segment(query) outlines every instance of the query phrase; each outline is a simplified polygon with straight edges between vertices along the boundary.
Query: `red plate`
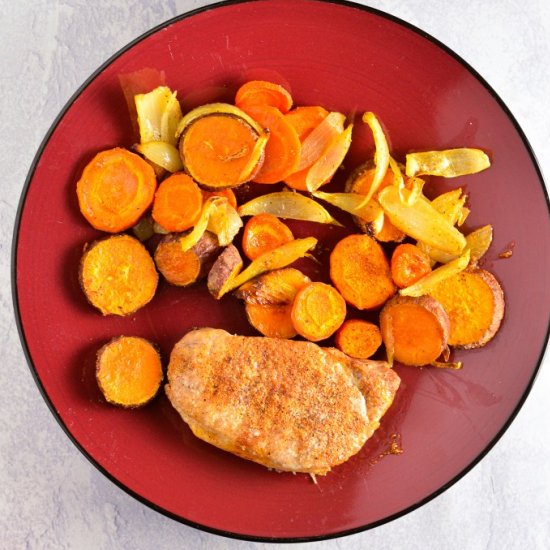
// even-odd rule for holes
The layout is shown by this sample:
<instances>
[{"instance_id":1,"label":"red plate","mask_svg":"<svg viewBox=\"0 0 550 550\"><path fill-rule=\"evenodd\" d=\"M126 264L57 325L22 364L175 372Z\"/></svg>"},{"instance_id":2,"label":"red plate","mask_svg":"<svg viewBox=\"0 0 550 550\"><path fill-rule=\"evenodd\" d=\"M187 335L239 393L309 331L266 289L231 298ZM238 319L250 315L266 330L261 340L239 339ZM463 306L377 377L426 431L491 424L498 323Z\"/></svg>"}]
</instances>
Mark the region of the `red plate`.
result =
<instances>
[{"instance_id":1,"label":"red plate","mask_svg":"<svg viewBox=\"0 0 550 550\"><path fill-rule=\"evenodd\" d=\"M381 524L417 507L450 486L478 461L503 433L525 399L534 380L548 336L550 304L550 216L542 178L526 138L503 103L476 72L440 43L409 25L377 11L350 4L302 0L269 0L219 5L179 17L146 34L113 57L90 78L68 103L44 140L31 169L21 201L14 250L14 295L22 341L38 385L58 421L81 451L115 483L145 503L177 520L214 532L248 539L310 540L352 533ZM79 212L74 187L84 165L97 151L119 145L130 147L134 139L118 76L147 68L161 72L186 105L232 94L245 79L259 76L286 82L298 104L317 104L346 113L376 112L390 136L392 150L400 159L407 150L468 146L484 148L493 160L492 168L473 177L432 182L432 191L467 186L472 210L467 229L491 222L496 236L486 264L502 283L508 303L504 323L496 338L482 350L455 354L466 364L461 372L397 367L404 382L379 431L360 453L314 485L307 475L278 474L214 448L195 438L163 395L143 410L127 411L108 406L99 394L94 378L95 351L111 336L125 334L140 335L159 343L166 358L173 344L192 326L215 326L250 335L241 304L229 297L216 304L201 287L181 291L161 283L154 301L130 318L104 318L88 305L78 284L77 267L84 243L102 236L86 223ZM358 123L345 173L373 153L370 132ZM393 434L400 434L403 454L382 456ZM513 257L499 261L498 253L514 242ZM346 232L325 230L322 238L335 240ZM297 233L305 234L312 228L295 225Z\"/></svg>"}]
</instances>

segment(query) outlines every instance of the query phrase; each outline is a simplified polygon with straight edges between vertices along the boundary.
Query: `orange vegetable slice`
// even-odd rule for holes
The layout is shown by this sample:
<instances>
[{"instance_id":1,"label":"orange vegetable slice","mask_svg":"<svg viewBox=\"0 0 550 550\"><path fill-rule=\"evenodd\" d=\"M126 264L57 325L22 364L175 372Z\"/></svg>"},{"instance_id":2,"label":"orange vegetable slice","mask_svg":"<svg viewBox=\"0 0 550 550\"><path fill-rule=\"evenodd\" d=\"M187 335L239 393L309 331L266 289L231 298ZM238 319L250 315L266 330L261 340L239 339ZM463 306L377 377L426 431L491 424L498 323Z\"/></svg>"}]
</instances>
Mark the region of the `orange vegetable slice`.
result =
<instances>
[{"instance_id":1,"label":"orange vegetable slice","mask_svg":"<svg viewBox=\"0 0 550 550\"><path fill-rule=\"evenodd\" d=\"M156 187L156 177L153 169L142 157L122 148L115 148L98 153L85 168L77 184L77 193L80 211L89 223L96 229L111 233L117 233L125 230L135 225L152 203Z\"/></svg>"},{"instance_id":2,"label":"orange vegetable slice","mask_svg":"<svg viewBox=\"0 0 550 550\"><path fill-rule=\"evenodd\" d=\"M249 107L259 105L266 105L277 108L284 114L292 108L292 98L289 92L281 85L261 80L252 80L242 85L236 93L235 104L240 108Z\"/></svg>"}]
</instances>

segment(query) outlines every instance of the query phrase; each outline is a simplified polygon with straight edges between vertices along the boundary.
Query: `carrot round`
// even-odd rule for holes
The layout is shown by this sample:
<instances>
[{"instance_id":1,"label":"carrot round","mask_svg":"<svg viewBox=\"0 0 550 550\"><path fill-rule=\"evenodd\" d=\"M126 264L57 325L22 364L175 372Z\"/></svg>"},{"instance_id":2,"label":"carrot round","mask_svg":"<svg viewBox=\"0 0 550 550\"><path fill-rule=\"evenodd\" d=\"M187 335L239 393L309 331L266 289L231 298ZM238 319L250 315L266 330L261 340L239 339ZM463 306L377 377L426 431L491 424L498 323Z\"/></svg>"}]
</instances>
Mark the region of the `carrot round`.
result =
<instances>
[{"instance_id":1,"label":"carrot round","mask_svg":"<svg viewBox=\"0 0 550 550\"><path fill-rule=\"evenodd\" d=\"M145 339L137 337L121 336L113 339L105 345L97 352L96 377L100 389L108 402L122 407L133 408L142 406L149 402L158 392L163 378L163 372L160 356L155 346Z\"/></svg>"},{"instance_id":2,"label":"carrot round","mask_svg":"<svg viewBox=\"0 0 550 550\"><path fill-rule=\"evenodd\" d=\"M286 120L293 126L297 133L300 141L303 141L315 127L319 125L322 121L329 113L327 110L320 106L300 106L286 113L285 116Z\"/></svg>"},{"instance_id":3,"label":"carrot round","mask_svg":"<svg viewBox=\"0 0 550 550\"><path fill-rule=\"evenodd\" d=\"M283 113L289 111L292 106L292 98L289 92L281 85L261 80L252 80L242 85L236 93L235 103L238 107L243 109L247 107L259 105L268 105L276 108Z\"/></svg>"},{"instance_id":4,"label":"carrot round","mask_svg":"<svg viewBox=\"0 0 550 550\"><path fill-rule=\"evenodd\" d=\"M409 243L397 245L391 257L391 272L394 283L400 288L408 287L432 271L431 266L430 258L426 253L416 246Z\"/></svg>"},{"instance_id":5,"label":"carrot round","mask_svg":"<svg viewBox=\"0 0 550 550\"><path fill-rule=\"evenodd\" d=\"M127 235L117 235L94 243L86 248L80 264L80 281L84 292L90 303L99 309L104 315L111 314L123 316L133 313L148 303L154 296L158 282L158 275L153 260L145 247L136 239Z\"/></svg>"},{"instance_id":6,"label":"carrot round","mask_svg":"<svg viewBox=\"0 0 550 550\"><path fill-rule=\"evenodd\" d=\"M253 179L254 182L267 184L278 183L295 171L300 159L301 144L297 132L281 113L278 109L269 105L252 105L243 107L244 111L260 124L269 131L269 138L266 145L264 161L260 169Z\"/></svg>"},{"instance_id":7,"label":"carrot round","mask_svg":"<svg viewBox=\"0 0 550 550\"><path fill-rule=\"evenodd\" d=\"M390 265L381 246L372 238L367 235L360 235L354 234L344 238L336 244L330 256L330 276L333 283L348 303L362 310L376 309L385 303L397 291L391 276Z\"/></svg>"},{"instance_id":8,"label":"carrot round","mask_svg":"<svg viewBox=\"0 0 550 550\"><path fill-rule=\"evenodd\" d=\"M260 214L250 218L244 228L242 244L243 252L249 259L253 260L265 253L293 240L294 237L289 227L276 217L270 214Z\"/></svg>"},{"instance_id":9,"label":"carrot round","mask_svg":"<svg viewBox=\"0 0 550 550\"><path fill-rule=\"evenodd\" d=\"M291 313L292 311L292 304L287 304L265 305L246 302L245 307L246 314L250 324L263 335L272 338L282 338L286 339L293 338L297 333L292 321Z\"/></svg>"},{"instance_id":10,"label":"carrot round","mask_svg":"<svg viewBox=\"0 0 550 550\"><path fill-rule=\"evenodd\" d=\"M203 202L203 197L200 189L196 183L187 175L183 173L177 173L170 176L161 183L156 192L153 204L152 215L154 220L162 227L168 231L173 232L178 232L186 230L192 227L198 220L200 216Z\"/></svg>"},{"instance_id":11,"label":"carrot round","mask_svg":"<svg viewBox=\"0 0 550 550\"><path fill-rule=\"evenodd\" d=\"M185 170L192 178L207 189L212 190L235 187L252 179L263 161L263 150L257 161L255 157L257 150L257 143L260 137L257 131L242 117L226 113L213 111L212 113L201 116L195 119L187 125L180 139L179 148Z\"/></svg>"},{"instance_id":12,"label":"carrot round","mask_svg":"<svg viewBox=\"0 0 550 550\"><path fill-rule=\"evenodd\" d=\"M216 191L210 191L202 190L203 203L211 197L218 196L225 198L228 200L229 205L236 209L237 207L237 200L235 194L232 189L223 189Z\"/></svg>"},{"instance_id":13,"label":"carrot round","mask_svg":"<svg viewBox=\"0 0 550 550\"><path fill-rule=\"evenodd\" d=\"M180 242L181 234L169 234L162 239L155 250L154 259L157 268L168 282L176 286L187 286L194 283L207 274L214 261L215 256L219 249L217 237L207 230L196 245L183 252Z\"/></svg>"},{"instance_id":14,"label":"carrot round","mask_svg":"<svg viewBox=\"0 0 550 550\"><path fill-rule=\"evenodd\" d=\"M77 184L77 194L81 213L94 228L107 232L116 233L126 230L136 224L139 219L152 203L156 187L156 177L153 168L141 157L123 148L115 148L98 153L85 168Z\"/></svg>"},{"instance_id":15,"label":"carrot round","mask_svg":"<svg viewBox=\"0 0 550 550\"><path fill-rule=\"evenodd\" d=\"M360 359L368 359L375 353L382 343L382 338L380 330L376 324L359 319L348 319L338 330L335 337L336 347L349 356Z\"/></svg>"},{"instance_id":16,"label":"carrot round","mask_svg":"<svg viewBox=\"0 0 550 550\"><path fill-rule=\"evenodd\" d=\"M442 305L437 301L429 296L416 297L396 296L386 303L380 315L380 323L382 336L390 361L393 358L405 365L416 366L422 366L436 361L446 348L448 343L450 322Z\"/></svg>"},{"instance_id":17,"label":"carrot round","mask_svg":"<svg viewBox=\"0 0 550 550\"><path fill-rule=\"evenodd\" d=\"M292 322L297 333L309 340L315 342L329 338L344 322L346 314L346 302L340 293L333 286L320 282L314 282L307 285L297 293L292 306Z\"/></svg>"}]
</instances>

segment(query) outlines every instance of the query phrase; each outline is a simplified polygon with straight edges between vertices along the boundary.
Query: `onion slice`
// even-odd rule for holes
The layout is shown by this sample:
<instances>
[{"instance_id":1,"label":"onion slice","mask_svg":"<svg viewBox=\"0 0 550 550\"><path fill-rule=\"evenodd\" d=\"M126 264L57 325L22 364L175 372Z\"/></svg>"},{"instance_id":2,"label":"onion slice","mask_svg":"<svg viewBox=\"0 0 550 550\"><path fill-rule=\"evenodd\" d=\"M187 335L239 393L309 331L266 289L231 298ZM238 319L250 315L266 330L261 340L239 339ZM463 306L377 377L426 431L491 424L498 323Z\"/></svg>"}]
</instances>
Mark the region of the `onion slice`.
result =
<instances>
[{"instance_id":1,"label":"onion slice","mask_svg":"<svg viewBox=\"0 0 550 550\"><path fill-rule=\"evenodd\" d=\"M315 191L324 184L328 182L342 163L349 149L351 144L353 124L350 124L343 132L334 138L332 143L316 162L312 165L307 174L306 179L306 186L309 192Z\"/></svg>"},{"instance_id":2,"label":"onion slice","mask_svg":"<svg viewBox=\"0 0 550 550\"><path fill-rule=\"evenodd\" d=\"M161 141L153 141L135 145L135 150L141 154L150 161L160 166L171 173L183 170L183 165L178 151L175 146L167 142Z\"/></svg>"},{"instance_id":3,"label":"onion slice","mask_svg":"<svg viewBox=\"0 0 550 550\"><path fill-rule=\"evenodd\" d=\"M450 223L446 217L435 209L429 201L420 199L410 206L401 201L399 191L395 186L387 186L378 194L378 200L393 225L411 237L450 254L461 254L466 244L465 237Z\"/></svg>"},{"instance_id":4,"label":"onion slice","mask_svg":"<svg viewBox=\"0 0 550 550\"><path fill-rule=\"evenodd\" d=\"M400 294L404 296L418 297L429 293L444 280L459 273L468 267L470 260L470 252L467 248L464 253L448 263L437 268L413 284L405 288L400 290Z\"/></svg>"},{"instance_id":5,"label":"onion slice","mask_svg":"<svg viewBox=\"0 0 550 550\"><path fill-rule=\"evenodd\" d=\"M479 149L471 148L459 148L437 151L429 151L406 154L406 174L410 177L418 175L429 175L445 177L449 178L477 173L490 167L490 161L486 153Z\"/></svg>"},{"instance_id":6,"label":"onion slice","mask_svg":"<svg viewBox=\"0 0 550 550\"><path fill-rule=\"evenodd\" d=\"M367 204L378 190L388 169L390 162L390 156L389 147L383 130L376 116L371 112L367 112L363 114L362 121L368 124L373 134L375 149L374 161L375 163L375 173L368 193L364 200Z\"/></svg>"},{"instance_id":7,"label":"onion slice","mask_svg":"<svg viewBox=\"0 0 550 550\"><path fill-rule=\"evenodd\" d=\"M253 199L238 208L238 212L241 217L268 213L281 218L300 220L340 226L342 225L329 214L329 212L318 203L310 198L295 192L281 191L260 196Z\"/></svg>"},{"instance_id":8,"label":"onion slice","mask_svg":"<svg viewBox=\"0 0 550 550\"><path fill-rule=\"evenodd\" d=\"M219 293L220 298L225 294L239 287L250 280L266 272L286 267L298 259L304 257L309 250L316 246L318 240L313 237L293 240L263 254L249 264L248 267L236 275L227 279Z\"/></svg>"}]
</instances>

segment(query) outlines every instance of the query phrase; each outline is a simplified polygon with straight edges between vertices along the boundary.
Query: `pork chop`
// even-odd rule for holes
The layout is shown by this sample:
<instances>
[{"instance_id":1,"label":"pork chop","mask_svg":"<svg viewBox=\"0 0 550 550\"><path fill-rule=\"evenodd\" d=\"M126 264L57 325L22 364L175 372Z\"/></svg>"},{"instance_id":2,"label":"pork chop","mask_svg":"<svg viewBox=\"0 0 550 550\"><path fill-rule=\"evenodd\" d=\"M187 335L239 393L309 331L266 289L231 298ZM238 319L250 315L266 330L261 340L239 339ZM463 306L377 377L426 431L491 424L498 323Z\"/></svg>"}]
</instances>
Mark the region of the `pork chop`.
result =
<instances>
[{"instance_id":1,"label":"pork chop","mask_svg":"<svg viewBox=\"0 0 550 550\"><path fill-rule=\"evenodd\" d=\"M197 437L229 452L276 470L322 474L356 454L379 425L379 421L392 402L400 382L398 375L384 362L353 360L336 349L319 347L315 343L259 337L233 336L221 329L204 328L189 332L176 344L171 354L165 391L172 404Z\"/></svg>"}]
</instances>

